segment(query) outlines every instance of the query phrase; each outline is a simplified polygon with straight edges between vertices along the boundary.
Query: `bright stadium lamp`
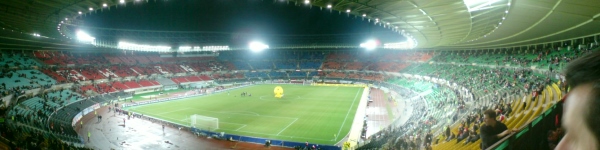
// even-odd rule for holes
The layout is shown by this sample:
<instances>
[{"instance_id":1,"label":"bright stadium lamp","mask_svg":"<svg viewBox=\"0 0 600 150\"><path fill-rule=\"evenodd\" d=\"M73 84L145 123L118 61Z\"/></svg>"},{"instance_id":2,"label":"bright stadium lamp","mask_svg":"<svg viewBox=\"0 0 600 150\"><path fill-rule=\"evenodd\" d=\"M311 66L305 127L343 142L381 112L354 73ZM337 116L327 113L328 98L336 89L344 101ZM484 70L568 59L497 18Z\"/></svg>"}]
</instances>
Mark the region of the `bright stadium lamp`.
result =
<instances>
[{"instance_id":1,"label":"bright stadium lamp","mask_svg":"<svg viewBox=\"0 0 600 150\"><path fill-rule=\"evenodd\" d=\"M250 42L249 45L249 49L254 52L259 52L261 51L269 48L269 46L260 42L254 41L252 42Z\"/></svg>"},{"instance_id":2,"label":"bright stadium lamp","mask_svg":"<svg viewBox=\"0 0 600 150\"><path fill-rule=\"evenodd\" d=\"M79 30L78 32L77 30L76 36L79 41L84 42L90 42L90 43L94 41L95 39L95 37L93 37L88 34L84 32Z\"/></svg>"},{"instance_id":3,"label":"bright stadium lamp","mask_svg":"<svg viewBox=\"0 0 600 150\"><path fill-rule=\"evenodd\" d=\"M368 41L360 44L360 47L364 48L368 50L372 50L376 48L377 46L377 42L374 40L370 40Z\"/></svg>"}]
</instances>

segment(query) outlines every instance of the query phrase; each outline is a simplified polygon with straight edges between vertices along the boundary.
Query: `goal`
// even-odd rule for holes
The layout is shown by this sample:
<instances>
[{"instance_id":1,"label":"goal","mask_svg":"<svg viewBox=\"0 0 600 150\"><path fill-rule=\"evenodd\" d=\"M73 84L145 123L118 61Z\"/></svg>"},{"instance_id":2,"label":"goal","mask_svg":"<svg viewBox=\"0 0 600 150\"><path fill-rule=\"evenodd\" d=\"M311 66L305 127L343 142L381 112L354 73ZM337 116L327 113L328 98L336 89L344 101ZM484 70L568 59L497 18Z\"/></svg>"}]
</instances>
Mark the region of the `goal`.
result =
<instances>
[{"instance_id":1,"label":"goal","mask_svg":"<svg viewBox=\"0 0 600 150\"><path fill-rule=\"evenodd\" d=\"M191 121L191 127L197 128L199 129L203 129L211 131L211 130L215 130L219 128L219 123L218 118L210 117L201 115L193 114L190 119Z\"/></svg>"}]
</instances>

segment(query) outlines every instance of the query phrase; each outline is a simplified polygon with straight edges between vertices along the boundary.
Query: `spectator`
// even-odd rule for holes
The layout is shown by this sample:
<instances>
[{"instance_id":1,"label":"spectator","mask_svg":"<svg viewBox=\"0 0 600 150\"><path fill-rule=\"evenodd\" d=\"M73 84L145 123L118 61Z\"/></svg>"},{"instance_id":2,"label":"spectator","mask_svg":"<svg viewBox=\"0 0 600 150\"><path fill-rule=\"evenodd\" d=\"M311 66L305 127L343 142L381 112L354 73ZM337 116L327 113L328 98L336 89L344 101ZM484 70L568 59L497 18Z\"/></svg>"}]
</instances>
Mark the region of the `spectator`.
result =
<instances>
[{"instance_id":1,"label":"spectator","mask_svg":"<svg viewBox=\"0 0 600 150\"><path fill-rule=\"evenodd\" d=\"M431 145L431 143L433 139L433 134L431 132L430 130L429 134L428 132L425 138L425 144L427 145Z\"/></svg>"},{"instance_id":2,"label":"spectator","mask_svg":"<svg viewBox=\"0 0 600 150\"><path fill-rule=\"evenodd\" d=\"M475 125L471 130L468 131L470 132L468 137L467 138L467 139L464 144L467 144L471 142L475 142L475 141L479 140L479 135L476 133L476 129L474 129Z\"/></svg>"},{"instance_id":3,"label":"spectator","mask_svg":"<svg viewBox=\"0 0 600 150\"><path fill-rule=\"evenodd\" d=\"M600 105L600 82L597 80L600 79L600 51L595 52L582 57L570 63L565 70L566 83L573 89L569 93L569 97L566 98L565 102L564 114L562 124L568 132L566 132L565 136L555 148L559 150L566 149L577 149L596 150L600 149L600 128L597 127L600 125L600 119L597 117L600 116L600 109L596 108Z\"/></svg>"},{"instance_id":4,"label":"spectator","mask_svg":"<svg viewBox=\"0 0 600 150\"><path fill-rule=\"evenodd\" d=\"M485 124L481 128L480 135L482 140L481 147L483 149L489 148L491 146L502 138L514 132L514 130L508 130L508 129L505 124L502 123L496 120L496 112L493 110L489 109L484 112L484 120Z\"/></svg>"}]
</instances>

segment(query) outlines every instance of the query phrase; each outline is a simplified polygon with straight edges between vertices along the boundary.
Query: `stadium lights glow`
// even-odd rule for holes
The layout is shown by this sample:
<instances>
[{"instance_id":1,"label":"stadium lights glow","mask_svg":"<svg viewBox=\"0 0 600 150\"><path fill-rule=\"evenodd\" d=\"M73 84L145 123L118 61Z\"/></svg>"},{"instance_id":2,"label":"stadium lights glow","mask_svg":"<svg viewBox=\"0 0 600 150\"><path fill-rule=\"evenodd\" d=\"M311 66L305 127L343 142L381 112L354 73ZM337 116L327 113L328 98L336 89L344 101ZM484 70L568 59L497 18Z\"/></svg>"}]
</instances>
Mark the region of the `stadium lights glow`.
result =
<instances>
[{"instance_id":1,"label":"stadium lights glow","mask_svg":"<svg viewBox=\"0 0 600 150\"><path fill-rule=\"evenodd\" d=\"M90 7L89 10L91 11L95 10L94 9Z\"/></svg>"},{"instance_id":2,"label":"stadium lights glow","mask_svg":"<svg viewBox=\"0 0 600 150\"><path fill-rule=\"evenodd\" d=\"M104 2L103 7L107 7L107 4L105 3Z\"/></svg>"},{"instance_id":3,"label":"stadium lights glow","mask_svg":"<svg viewBox=\"0 0 600 150\"><path fill-rule=\"evenodd\" d=\"M79 40L81 42L89 43L93 44L93 43L95 39L95 37L93 37L88 34L84 32L79 30L79 32L78 30L76 34L77 40Z\"/></svg>"},{"instance_id":4,"label":"stadium lights glow","mask_svg":"<svg viewBox=\"0 0 600 150\"><path fill-rule=\"evenodd\" d=\"M182 50L191 50L195 47L187 46L181 46L177 49Z\"/></svg>"},{"instance_id":5,"label":"stadium lights glow","mask_svg":"<svg viewBox=\"0 0 600 150\"><path fill-rule=\"evenodd\" d=\"M346 12L349 13L352 11L349 9L347 9Z\"/></svg>"},{"instance_id":6,"label":"stadium lights glow","mask_svg":"<svg viewBox=\"0 0 600 150\"><path fill-rule=\"evenodd\" d=\"M120 3L123 4L125 3L125 0L120 0Z\"/></svg>"},{"instance_id":7,"label":"stadium lights glow","mask_svg":"<svg viewBox=\"0 0 600 150\"><path fill-rule=\"evenodd\" d=\"M332 8L332 6L333 5L329 4L328 3L327 8Z\"/></svg>"},{"instance_id":8,"label":"stadium lights glow","mask_svg":"<svg viewBox=\"0 0 600 150\"><path fill-rule=\"evenodd\" d=\"M229 46L204 46L203 45L202 50L214 50L212 51L219 50L229 50Z\"/></svg>"},{"instance_id":9,"label":"stadium lights glow","mask_svg":"<svg viewBox=\"0 0 600 150\"><path fill-rule=\"evenodd\" d=\"M304 3L306 4L310 4L310 1L309 0L305 0Z\"/></svg>"},{"instance_id":10,"label":"stadium lights glow","mask_svg":"<svg viewBox=\"0 0 600 150\"><path fill-rule=\"evenodd\" d=\"M163 52L167 52L171 50L171 47L169 46L158 46L144 45L132 43L124 42L119 42L117 47L120 49L131 50L150 51Z\"/></svg>"},{"instance_id":11,"label":"stadium lights glow","mask_svg":"<svg viewBox=\"0 0 600 150\"><path fill-rule=\"evenodd\" d=\"M366 17L366 14L362 14L362 17Z\"/></svg>"},{"instance_id":12,"label":"stadium lights glow","mask_svg":"<svg viewBox=\"0 0 600 150\"><path fill-rule=\"evenodd\" d=\"M269 46L260 42L254 41L252 42L250 42L249 45L249 49L254 52L259 52L269 48Z\"/></svg>"},{"instance_id":13,"label":"stadium lights glow","mask_svg":"<svg viewBox=\"0 0 600 150\"><path fill-rule=\"evenodd\" d=\"M501 0L463 0L465 5L467 6L469 12L477 11L479 10L483 10L491 8L491 5Z\"/></svg>"},{"instance_id":14,"label":"stadium lights glow","mask_svg":"<svg viewBox=\"0 0 600 150\"><path fill-rule=\"evenodd\" d=\"M68 18L65 18L65 20L68 20Z\"/></svg>"},{"instance_id":15,"label":"stadium lights glow","mask_svg":"<svg viewBox=\"0 0 600 150\"><path fill-rule=\"evenodd\" d=\"M79 10L78 14L82 14L81 10L80 12Z\"/></svg>"},{"instance_id":16,"label":"stadium lights glow","mask_svg":"<svg viewBox=\"0 0 600 150\"><path fill-rule=\"evenodd\" d=\"M361 42L360 47L364 48L368 50L372 50L376 48L377 46L377 42L373 40L370 40L364 43L362 43Z\"/></svg>"}]
</instances>

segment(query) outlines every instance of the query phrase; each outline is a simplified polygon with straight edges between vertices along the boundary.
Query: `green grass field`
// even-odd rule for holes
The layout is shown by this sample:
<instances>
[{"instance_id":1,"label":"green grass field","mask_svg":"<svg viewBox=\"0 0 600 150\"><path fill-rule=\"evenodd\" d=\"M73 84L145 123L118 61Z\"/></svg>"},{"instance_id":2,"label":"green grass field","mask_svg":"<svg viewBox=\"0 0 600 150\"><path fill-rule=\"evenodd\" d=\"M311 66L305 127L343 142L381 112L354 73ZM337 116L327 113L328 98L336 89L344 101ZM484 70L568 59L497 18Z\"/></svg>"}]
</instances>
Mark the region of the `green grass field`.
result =
<instances>
[{"instance_id":1,"label":"green grass field","mask_svg":"<svg viewBox=\"0 0 600 150\"><path fill-rule=\"evenodd\" d=\"M216 131L240 135L301 142L308 141L312 143L333 145L347 135L351 127L358 104L363 93L363 88L353 87L328 87L293 85L278 85L283 87L285 96L281 99L273 98L273 90L276 85L256 85L230 91L230 95L226 92L204 96L127 108L128 110L169 121L188 126L190 125L190 116L195 114L219 118L219 127ZM252 93L252 97L239 97L242 92ZM337 134L337 139L333 137Z\"/></svg>"}]
</instances>

